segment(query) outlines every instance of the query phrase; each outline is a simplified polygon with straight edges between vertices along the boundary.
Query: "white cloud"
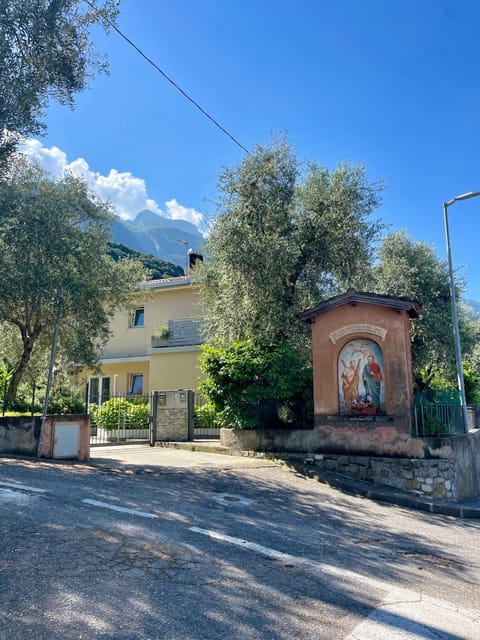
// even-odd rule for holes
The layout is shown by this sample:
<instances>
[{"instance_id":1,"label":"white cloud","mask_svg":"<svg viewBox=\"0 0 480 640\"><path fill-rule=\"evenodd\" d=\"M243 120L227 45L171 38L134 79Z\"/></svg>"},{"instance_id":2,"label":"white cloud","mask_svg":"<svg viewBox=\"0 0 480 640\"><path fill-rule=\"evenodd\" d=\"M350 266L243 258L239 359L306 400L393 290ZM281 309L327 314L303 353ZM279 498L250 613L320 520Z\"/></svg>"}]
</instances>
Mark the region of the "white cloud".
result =
<instances>
[{"instance_id":1,"label":"white cloud","mask_svg":"<svg viewBox=\"0 0 480 640\"><path fill-rule=\"evenodd\" d=\"M67 165L67 157L65 153L55 146L49 149L43 146L38 140L32 139L25 139L21 145L20 149L25 155L39 164L56 178L59 178L64 172Z\"/></svg>"},{"instance_id":2,"label":"white cloud","mask_svg":"<svg viewBox=\"0 0 480 640\"><path fill-rule=\"evenodd\" d=\"M194 209L186 207L178 203L176 199L172 199L165 203L167 210L168 217L175 219L186 220L192 223L197 226L201 224L203 220L203 214L202 214Z\"/></svg>"},{"instance_id":3,"label":"white cloud","mask_svg":"<svg viewBox=\"0 0 480 640\"><path fill-rule=\"evenodd\" d=\"M167 218L186 220L200 226L203 220L203 214L194 209L183 206L174 198L165 203L166 210L162 210L156 201L148 196L145 180L137 177L129 172L120 172L112 168L107 175L92 171L84 158L80 158L68 163L67 154L57 147L46 148L40 141L33 139L27 139L22 143L21 150L25 155L39 164L56 178L61 177L65 171L70 171L84 178L90 190L101 199L112 203L115 214L124 219L133 219L139 211L148 209Z\"/></svg>"}]
</instances>

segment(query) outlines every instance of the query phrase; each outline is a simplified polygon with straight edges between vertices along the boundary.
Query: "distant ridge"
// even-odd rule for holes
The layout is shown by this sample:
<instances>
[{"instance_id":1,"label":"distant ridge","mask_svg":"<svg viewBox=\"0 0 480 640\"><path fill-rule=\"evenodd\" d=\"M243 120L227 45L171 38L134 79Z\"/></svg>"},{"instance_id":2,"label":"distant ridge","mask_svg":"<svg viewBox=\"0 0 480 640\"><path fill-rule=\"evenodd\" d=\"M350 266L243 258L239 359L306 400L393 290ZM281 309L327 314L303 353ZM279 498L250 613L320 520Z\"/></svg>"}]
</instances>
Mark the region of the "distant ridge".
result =
<instances>
[{"instance_id":1,"label":"distant ridge","mask_svg":"<svg viewBox=\"0 0 480 640\"><path fill-rule=\"evenodd\" d=\"M160 279L184 275L184 271L182 267L166 261L150 254L143 253L119 243L109 242L109 255L116 261L126 258L134 259L141 263L149 273L149 279Z\"/></svg>"},{"instance_id":2,"label":"distant ridge","mask_svg":"<svg viewBox=\"0 0 480 640\"><path fill-rule=\"evenodd\" d=\"M185 220L175 220L161 216L147 209L138 213L134 220L127 221L116 219L112 227L112 241L126 246L146 254L150 254L164 260L183 267L186 259L186 248L199 251L203 242L203 238L195 225Z\"/></svg>"}]
</instances>

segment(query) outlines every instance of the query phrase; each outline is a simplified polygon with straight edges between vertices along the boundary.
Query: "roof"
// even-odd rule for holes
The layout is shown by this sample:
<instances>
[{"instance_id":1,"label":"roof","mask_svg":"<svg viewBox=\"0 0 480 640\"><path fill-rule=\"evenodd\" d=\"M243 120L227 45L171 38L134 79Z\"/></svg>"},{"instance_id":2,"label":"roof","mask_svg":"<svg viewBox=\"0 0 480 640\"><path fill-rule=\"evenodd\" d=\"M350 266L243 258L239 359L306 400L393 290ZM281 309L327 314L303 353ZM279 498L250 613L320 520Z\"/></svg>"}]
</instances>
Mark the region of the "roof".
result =
<instances>
[{"instance_id":1,"label":"roof","mask_svg":"<svg viewBox=\"0 0 480 640\"><path fill-rule=\"evenodd\" d=\"M298 317L305 322L309 322L316 317L340 306L348 304L355 306L359 303L370 304L392 308L400 310L405 310L411 318L418 318L423 311L421 304L416 300L410 298L376 294L367 292L360 292L350 289L346 293L338 295L322 302L317 305L298 314Z\"/></svg>"},{"instance_id":2,"label":"roof","mask_svg":"<svg viewBox=\"0 0 480 640\"><path fill-rule=\"evenodd\" d=\"M185 275L181 276L160 279L144 281L139 285L141 289L158 289L163 288L185 286L189 285L193 283L193 279L191 275Z\"/></svg>"}]
</instances>

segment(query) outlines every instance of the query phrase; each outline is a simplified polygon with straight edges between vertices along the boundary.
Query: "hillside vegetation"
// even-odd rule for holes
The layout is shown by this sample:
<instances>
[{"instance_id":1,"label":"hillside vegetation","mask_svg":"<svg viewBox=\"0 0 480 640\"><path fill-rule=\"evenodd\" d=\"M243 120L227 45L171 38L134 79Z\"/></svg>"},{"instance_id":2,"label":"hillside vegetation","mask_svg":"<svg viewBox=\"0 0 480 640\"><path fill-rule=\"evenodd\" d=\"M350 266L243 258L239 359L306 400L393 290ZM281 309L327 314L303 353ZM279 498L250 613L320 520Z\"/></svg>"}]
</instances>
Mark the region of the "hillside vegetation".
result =
<instances>
[{"instance_id":1,"label":"hillside vegetation","mask_svg":"<svg viewBox=\"0 0 480 640\"><path fill-rule=\"evenodd\" d=\"M129 247L121 243L109 242L109 255L116 261L126 258L131 258L141 263L145 269L150 272L148 279L158 279L181 276L184 273L182 267L179 266L150 254L143 253Z\"/></svg>"}]
</instances>

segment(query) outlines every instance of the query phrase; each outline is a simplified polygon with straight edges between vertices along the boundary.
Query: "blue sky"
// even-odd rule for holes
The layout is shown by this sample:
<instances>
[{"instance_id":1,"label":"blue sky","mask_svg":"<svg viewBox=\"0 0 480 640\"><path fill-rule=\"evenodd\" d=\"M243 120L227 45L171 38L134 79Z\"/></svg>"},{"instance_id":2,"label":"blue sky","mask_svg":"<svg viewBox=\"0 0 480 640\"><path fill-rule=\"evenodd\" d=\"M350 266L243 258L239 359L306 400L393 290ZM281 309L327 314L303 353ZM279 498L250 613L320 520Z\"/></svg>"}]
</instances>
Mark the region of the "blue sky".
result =
<instances>
[{"instance_id":1,"label":"blue sky","mask_svg":"<svg viewBox=\"0 0 480 640\"><path fill-rule=\"evenodd\" d=\"M298 156L334 168L338 162L364 163L370 180L385 179L386 187L378 215L394 229L405 228L411 236L435 245L440 258L445 258L442 202L464 192L480 190L478 170L480 149L480 39L479 35L480 3L470 0L194 0L123 0L118 26L246 147L268 142L271 131L285 131ZM207 120L113 31L108 37L97 31L94 40L110 61L110 75L95 78L89 91L79 95L75 111L52 105L47 114L48 133L31 147L39 158L53 167L70 163L82 170L103 196L111 196L123 217L130 217L146 203L170 216L205 222L213 212L217 180L222 168L239 164L244 153ZM449 211L454 266L464 265L469 297L480 300L480 261L479 240L480 198L455 204Z\"/></svg>"}]
</instances>

